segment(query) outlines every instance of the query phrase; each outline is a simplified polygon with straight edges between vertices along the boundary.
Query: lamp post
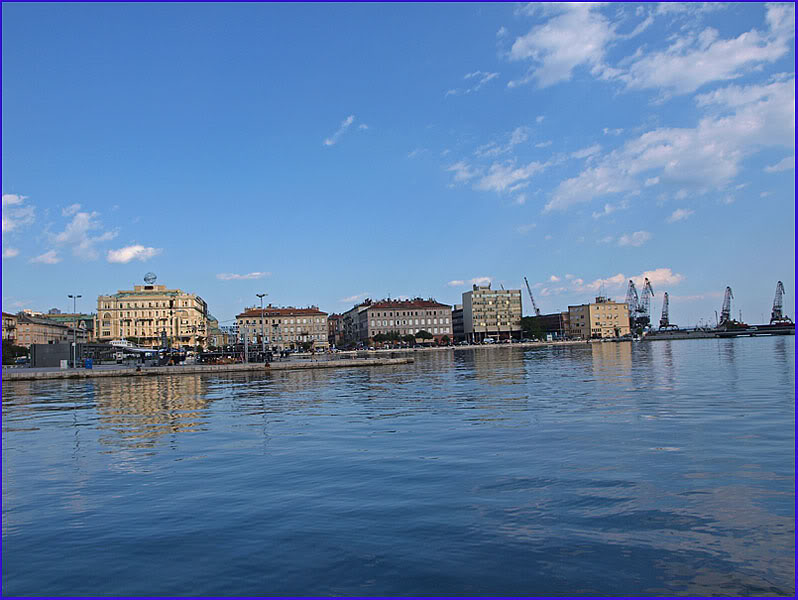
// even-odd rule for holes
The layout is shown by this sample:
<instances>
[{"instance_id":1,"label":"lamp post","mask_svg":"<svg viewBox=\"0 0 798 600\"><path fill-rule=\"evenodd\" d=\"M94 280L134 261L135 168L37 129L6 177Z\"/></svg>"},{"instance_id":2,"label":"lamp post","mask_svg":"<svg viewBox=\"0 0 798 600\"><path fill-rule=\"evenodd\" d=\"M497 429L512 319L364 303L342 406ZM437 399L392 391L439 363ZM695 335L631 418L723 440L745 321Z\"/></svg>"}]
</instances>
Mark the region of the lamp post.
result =
<instances>
[{"instance_id":1,"label":"lamp post","mask_svg":"<svg viewBox=\"0 0 798 600\"><path fill-rule=\"evenodd\" d=\"M260 321L261 329L261 350L264 357L265 357L265 346L264 323L264 317L263 298L269 294L265 293L259 293L255 295L260 299L261 317L261 323Z\"/></svg>"},{"instance_id":2,"label":"lamp post","mask_svg":"<svg viewBox=\"0 0 798 600\"><path fill-rule=\"evenodd\" d=\"M73 337L72 360L72 368L76 368L76 339L77 323L76 300L82 297L82 295L77 295L69 294L67 298L73 299L73 315L75 318L73 322Z\"/></svg>"}]
</instances>

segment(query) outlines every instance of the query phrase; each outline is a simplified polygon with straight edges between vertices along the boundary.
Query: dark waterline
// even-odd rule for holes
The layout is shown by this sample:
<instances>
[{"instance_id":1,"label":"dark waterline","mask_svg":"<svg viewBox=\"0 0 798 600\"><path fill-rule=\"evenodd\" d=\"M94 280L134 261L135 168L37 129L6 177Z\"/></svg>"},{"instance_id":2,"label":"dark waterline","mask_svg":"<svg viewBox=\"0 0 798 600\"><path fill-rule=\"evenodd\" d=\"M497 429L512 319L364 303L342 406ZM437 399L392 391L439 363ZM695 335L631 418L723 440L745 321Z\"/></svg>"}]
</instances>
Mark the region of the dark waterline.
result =
<instances>
[{"instance_id":1,"label":"dark waterline","mask_svg":"<svg viewBox=\"0 0 798 600\"><path fill-rule=\"evenodd\" d=\"M560 348L501 348L422 354L414 365L277 374L10 383L3 385L3 595L794 595L794 337L609 344Z\"/></svg>"}]
</instances>

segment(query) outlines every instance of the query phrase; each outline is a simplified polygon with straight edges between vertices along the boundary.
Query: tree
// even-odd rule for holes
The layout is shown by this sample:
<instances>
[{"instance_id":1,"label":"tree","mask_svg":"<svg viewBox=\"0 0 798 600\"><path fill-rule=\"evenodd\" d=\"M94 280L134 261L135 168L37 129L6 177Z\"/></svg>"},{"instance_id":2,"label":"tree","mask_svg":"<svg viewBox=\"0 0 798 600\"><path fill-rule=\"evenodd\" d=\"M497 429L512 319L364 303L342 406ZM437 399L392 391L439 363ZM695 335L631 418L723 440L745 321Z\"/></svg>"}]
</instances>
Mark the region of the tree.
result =
<instances>
[{"instance_id":1,"label":"tree","mask_svg":"<svg viewBox=\"0 0 798 600\"><path fill-rule=\"evenodd\" d=\"M421 331L417 332L415 337L420 339L427 340L435 338L432 334L425 330L419 330Z\"/></svg>"},{"instance_id":2,"label":"tree","mask_svg":"<svg viewBox=\"0 0 798 600\"><path fill-rule=\"evenodd\" d=\"M448 345L450 342L450 338L447 336L449 335L444 335L441 337L441 341L444 345Z\"/></svg>"},{"instance_id":3,"label":"tree","mask_svg":"<svg viewBox=\"0 0 798 600\"><path fill-rule=\"evenodd\" d=\"M541 340L545 338L545 334L538 321L535 317L528 316L526 317L522 317L521 322L521 327L524 337Z\"/></svg>"},{"instance_id":4,"label":"tree","mask_svg":"<svg viewBox=\"0 0 798 600\"><path fill-rule=\"evenodd\" d=\"M5 338L2 342L2 364L14 364L16 357L25 356L28 354L28 349L22 346L14 345L12 341Z\"/></svg>"},{"instance_id":5,"label":"tree","mask_svg":"<svg viewBox=\"0 0 798 600\"><path fill-rule=\"evenodd\" d=\"M409 345L413 345L415 342L415 336L411 334L408 334L402 337L402 341L408 344Z\"/></svg>"}]
</instances>

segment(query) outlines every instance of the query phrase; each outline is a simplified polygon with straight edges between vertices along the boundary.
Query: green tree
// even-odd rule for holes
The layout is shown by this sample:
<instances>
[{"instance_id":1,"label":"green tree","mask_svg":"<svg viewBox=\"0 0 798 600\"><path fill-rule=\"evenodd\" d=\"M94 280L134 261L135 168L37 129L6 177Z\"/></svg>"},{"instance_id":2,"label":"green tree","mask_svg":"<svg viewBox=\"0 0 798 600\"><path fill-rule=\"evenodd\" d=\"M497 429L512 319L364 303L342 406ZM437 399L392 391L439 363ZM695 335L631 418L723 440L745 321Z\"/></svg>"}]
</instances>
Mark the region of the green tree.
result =
<instances>
[{"instance_id":1,"label":"green tree","mask_svg":"<svg viewBox=\"0 0 798 600\"><path fill-rule=\"evenodd\" d=\"M545 338L545 334L538 321L535 317L528 316L521 318L521 327L524 338L525 337L533 339L541 340Z\"/></svg>"},{"instance_id":2,"label":"green tree","mask_svg":"<svg viewBox=\"0 0 798 600\"><path fill-rule=\"evenodd\" d=\"M445 335L441 337L441 342L442 344L447 345L450 343L450 338L447 336L449 335Z\"/></svg>"},{"instance_id":3,"label":"green tree","mask_svg":"<svg viewBox=\"0 0 798 600\"><path fill-rule=\"evenodd\" d=\"M408 334L402 337L402 341L408 344L409 345L413 345L415 342L415 336L411 334Z\"/></svg>"},{"instance_id":4,"label":"green tree","mask_svg":"<svg viewBox=\"0 0 798 600\"><path fill-rule=\"evenodd\" d=\"M425 330L421 330L416 334L416 338L422 339L425 340L433 339L434 338L433 334L432 334Z\"/></svg>"},{"instance_id":5,"label":"green tree","mask_svg":"<svg viewBox=\"0 0 798 600\"><path fill-rule=\"evenodd\" d=\"M14 364L16 357L25 356L28 354L28 349L24 347L15 345L11 340L6 339L2 341L2 364Z\"/></svg>"}]
</instances>

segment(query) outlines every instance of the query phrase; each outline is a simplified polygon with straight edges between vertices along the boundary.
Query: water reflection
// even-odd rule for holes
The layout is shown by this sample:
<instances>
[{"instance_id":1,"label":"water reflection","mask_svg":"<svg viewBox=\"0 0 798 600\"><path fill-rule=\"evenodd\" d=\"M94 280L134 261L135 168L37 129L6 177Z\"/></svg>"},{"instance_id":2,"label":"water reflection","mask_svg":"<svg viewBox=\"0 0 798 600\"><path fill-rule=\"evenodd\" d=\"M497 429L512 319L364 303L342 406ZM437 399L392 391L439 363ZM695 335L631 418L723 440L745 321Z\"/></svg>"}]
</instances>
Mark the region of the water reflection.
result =
<instances>
[{"instance_id":1,"label":"water reflection","mask_svg":"<svg viewBox=\"0 0 798 600\"><path fill-rule=\"evenodd\" d=\"M620 378L631 378L632 368L632 342L622 342L618 343L591 343L592 369L595 378L601 381L616 380ZM647 348L642 348L637 357L645 356Z\"/></svg>"},{"instance_id":2,"label":"water reflection","mask_svg":"<svg viewBox=\"0 0 798 600\"><path fill-rule=\"evenodd\" d=\"M181 375L168 377L111 378L94 380L97 415L99 419L99 429L106 433L99 438L102 444L132 448L152 448L164 436L180 433L203 431L208 418L207 409L211 402L207 395L207 381L200 375Z\"/></svg>"}]
</instances>

